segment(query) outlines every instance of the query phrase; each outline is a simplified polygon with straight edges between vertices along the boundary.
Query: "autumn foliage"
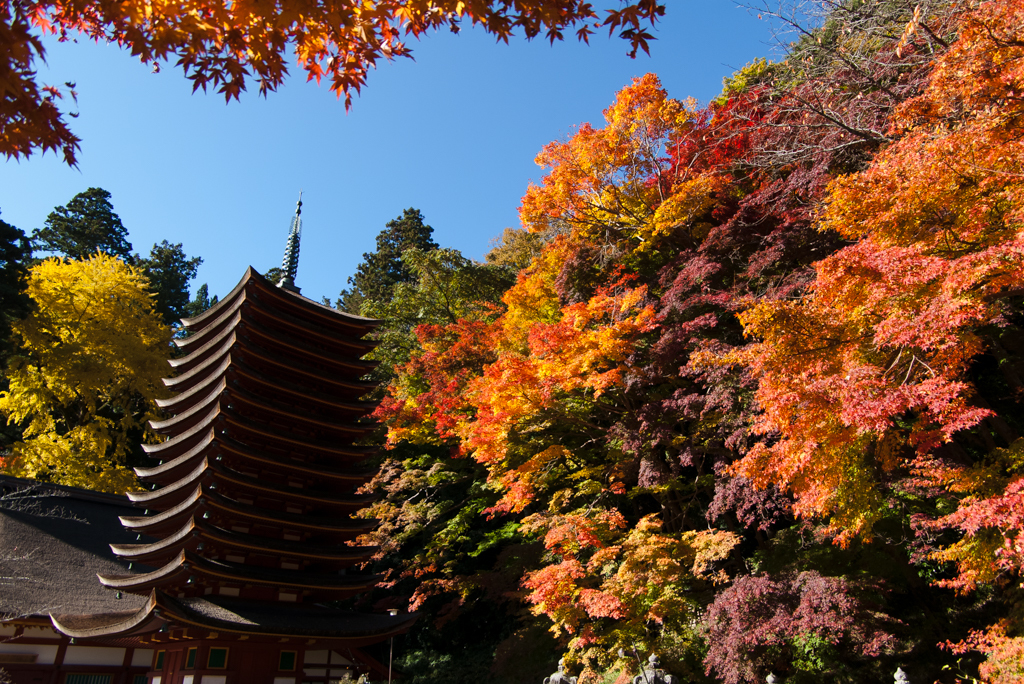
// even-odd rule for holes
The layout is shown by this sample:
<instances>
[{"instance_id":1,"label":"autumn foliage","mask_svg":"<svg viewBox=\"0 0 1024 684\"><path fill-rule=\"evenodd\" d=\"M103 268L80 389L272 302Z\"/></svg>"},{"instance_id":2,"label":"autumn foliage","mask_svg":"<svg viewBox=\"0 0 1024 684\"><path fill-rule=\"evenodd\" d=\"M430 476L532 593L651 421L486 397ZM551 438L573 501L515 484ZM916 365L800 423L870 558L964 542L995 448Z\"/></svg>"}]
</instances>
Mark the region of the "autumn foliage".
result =
<instances>
[{"instance_id":1,"label":"autumn foliage","mask_svg":"<svg viewBox=\"0 0 1024 684\"><path fill-rule=\"evenodd\" d=\"M169 352L170 332L155 310L145 277L112 256L100 252L91 258L75 261L49 258L31 269L26 290L33 303L33 312L13 326L21 342L19 353L9 360L6 376L10 387L0 395L0 411L10 423L24 425L23 436L0 461L0 467L12 475L115 493L137 488L138 483L127 462L143 436L156 437L148 432L147 420L155 416L154 400L166 392L161 381Z\"/></svg>"},{"instance_id":2,"label":"autumn foliage","mask_svg":"<svg viewBox=\"0 0 1024 684\"><path fill-rule=\"evenodd\" d=\"M380 495L364 515L381 521L371 536L387 595L362 598L370 609L407 608L423 613L398 663L412 681L540 681L561 654L580 682L629 682L652 652L682 681L762 682L769 671L793 683L890 681L899 666L915 681L1018 683L1024 671L1024 438L1024 1L826 2L819 24L801 33L781 62L758 60L736 73L708 106L671 97L654 74L636 78L616 95L601 121L583 124L536 156L545 174L521 199L522 230L508 230L482 265L428 241L388 252L386 288L363 288L348 304L387 322L375 335L382 467L368 488ZM131 485L123 465L155 391L165 339L133 270L100 255L76 264L47 260L33 270L28 289L37 309L14 327L24 343L0 407L26 429L3 465L13 472L117 490ZM594 18L587 3L370 3L277 8L279 24L242 2L137 27L105 4L40 4L12 24L22 66L40 49L27 30L77 29L132 44L145 60L177 54L200 86L215 85L231 98L249 77L271 90L284 74L280 48L294 38L303 68L344 94L358 89L373 59L401 55L400 30L414 35L467 18L502 38L514 29L559 39L560 30ZM661 14L658 3L641 2L610 12L603 21L642 49L642 23ZM340 29L314 14L343 13ZM250 31L227 30L243 14Z\"/></svg>"},{"instance_id":3,"label":"autumn foliage","mask_svg":"<svg viewBox=\"0 0 1024 684\"><path fill-rule=\"evenodd\" d=\"M60 151L69 165L74 165L79 139L71 132L58 105L61 98L74 96L73 84L62 88L38 84L34 66L46 56L40 34L54 35L63 42L80 36L117 44L154 69L173 59L193 84L193 90L212 88L228 100L235 99L252 83L264 95L280 86L288 76L290 52L308 80L327 80L331 89L350 106L353 94L365 87L369 71L380 61L412 56L406 41L445 28L457 33L462 25L477 26L505 43L515 34L561 41L568 30L585 43L598 27L627 41L632 57L654 38L647 30L666 10L657 0L617 3L603 9L583 0L533 0L522 2L483 0L380 0L362 2L353 0L264 2L207 2L132 0L3 0L0 9L0 155L18 159L37 151Z\"/></svg>"},{"instance_id":4,"label":"autumn foliage","mask_svg":"<svg viewBox=\"0 0 1024 684\"><path fill-rule=\"evenodd\" d=\"M900 665L918 682L973 675L990 682L1019 681L1024 626L1016 607L1024 558L1021 411L1024 388L1024 243L1022 239L1024 3L1006 0L982 3L836 3L822 26L796 42L782 63L754 62L728 81L721 97L706 107L670 98L653 74L636 79L616 96L601 125L584 124L537 155L546 173L522 198L521 220L543 243L528 266L517 265L515 284L453 321L425 320L377 415L386 423L391 457L374 485L386 494L375 509L399 566L388 579L448 631L495 605L524 626L495 636L500 661L540 617L585 682L636 674L637 656L656 651L669 670L688 680L760 681L771 671L792 681L883 681Z\"/></svg>"}]
</instances>

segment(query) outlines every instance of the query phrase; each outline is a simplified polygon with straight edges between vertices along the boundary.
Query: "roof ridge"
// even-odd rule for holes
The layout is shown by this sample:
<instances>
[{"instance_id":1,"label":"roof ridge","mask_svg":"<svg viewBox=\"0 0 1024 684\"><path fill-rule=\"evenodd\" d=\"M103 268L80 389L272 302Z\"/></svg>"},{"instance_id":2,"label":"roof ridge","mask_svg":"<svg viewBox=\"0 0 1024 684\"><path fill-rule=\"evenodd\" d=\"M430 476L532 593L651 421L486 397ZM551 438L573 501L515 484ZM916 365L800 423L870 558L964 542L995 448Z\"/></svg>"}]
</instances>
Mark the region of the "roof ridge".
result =
<instances>
[{"instance_id":1,"label":"roof ridge","mask_svg":"<svg viewBox=\"0 0 1024 684\"><path fill-rule=\"evenodd\" d=\"M0 488L6 489L10 487L37 488L50 491L57 495L75 499L103 503L118 504L128 507L134 507L126 495L117 494L58 484L0 474Z\"/></svg>"}]
</instances>

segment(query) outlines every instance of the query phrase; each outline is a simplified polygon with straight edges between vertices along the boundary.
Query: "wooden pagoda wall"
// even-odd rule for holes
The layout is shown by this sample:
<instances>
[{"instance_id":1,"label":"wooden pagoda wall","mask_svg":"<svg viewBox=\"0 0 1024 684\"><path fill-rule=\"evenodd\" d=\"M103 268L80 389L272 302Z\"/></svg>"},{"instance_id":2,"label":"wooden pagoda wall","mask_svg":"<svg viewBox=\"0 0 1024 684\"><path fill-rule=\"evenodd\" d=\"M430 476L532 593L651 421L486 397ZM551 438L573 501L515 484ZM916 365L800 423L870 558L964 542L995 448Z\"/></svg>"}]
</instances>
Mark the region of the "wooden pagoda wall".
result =
<instances>
[{"instance_id":1,"label":"wooden pagoda wall","mask_svg":"<svg viewBox=\"0 0 1024 684\"><path fill-rule=\"evenodd\" d=\"M213 634L201 639L184 639L156 645L152 648L118 647L93 644L71 644L69 639L38 620L15 620L0 624L0 668L6 671L14 684L327 684L349 674L356 679L361 672L369 672L372 679L386 679L387 673L382 665L358 650L330 650L295 639L281 640L274 643L216 639ZM224 667L211 666L210 656L213 649L226 649ZM189 652L195 650L189 667Z\"/></svg>"}]
</instances>

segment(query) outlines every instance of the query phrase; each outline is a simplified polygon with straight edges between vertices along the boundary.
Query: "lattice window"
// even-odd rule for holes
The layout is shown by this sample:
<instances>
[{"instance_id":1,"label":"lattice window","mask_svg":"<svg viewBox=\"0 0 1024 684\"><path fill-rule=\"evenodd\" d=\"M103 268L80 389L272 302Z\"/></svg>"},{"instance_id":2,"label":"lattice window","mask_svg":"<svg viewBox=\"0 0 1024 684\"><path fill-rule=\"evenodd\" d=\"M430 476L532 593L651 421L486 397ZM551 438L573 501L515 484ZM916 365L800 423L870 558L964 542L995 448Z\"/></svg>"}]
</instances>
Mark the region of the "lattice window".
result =
<instances>
[{"instance_id":1,"label":"lattice window","mask_svg":"<svg viewBox=\"0 0 1024 684\"><path fill-rule=\"evenodd\" d=\"M112 684L113 675L109 674L92 674L70 673L66 675L65 684Z\"/></svg>"}]
</instances>

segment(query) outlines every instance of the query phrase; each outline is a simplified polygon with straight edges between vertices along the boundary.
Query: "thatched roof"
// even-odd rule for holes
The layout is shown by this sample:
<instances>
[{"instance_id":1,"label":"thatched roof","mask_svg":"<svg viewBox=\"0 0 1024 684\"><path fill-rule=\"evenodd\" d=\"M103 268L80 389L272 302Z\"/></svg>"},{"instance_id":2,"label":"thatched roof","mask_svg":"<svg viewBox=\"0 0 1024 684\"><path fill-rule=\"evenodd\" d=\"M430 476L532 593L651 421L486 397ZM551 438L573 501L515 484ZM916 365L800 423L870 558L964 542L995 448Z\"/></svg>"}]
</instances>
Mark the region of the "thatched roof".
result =
<instances>
[{"instance_id":1,"label":"thatched roof","mask_svg":"<svg viewBox=\"0 0 1024 684\"><path fill-rule=\"evenodd\" d=\"M125 593L121 599L98 582L97 574L125 574L128 566L117 561L108 544L136 542L135 537L121 526L119 516L136 512L125 497L53 485L0 475L0 615L6 618L34 616L45 617L50 613L94 613L136 611L145 603L146 598Z\"/></svg>"}]
</instances>

